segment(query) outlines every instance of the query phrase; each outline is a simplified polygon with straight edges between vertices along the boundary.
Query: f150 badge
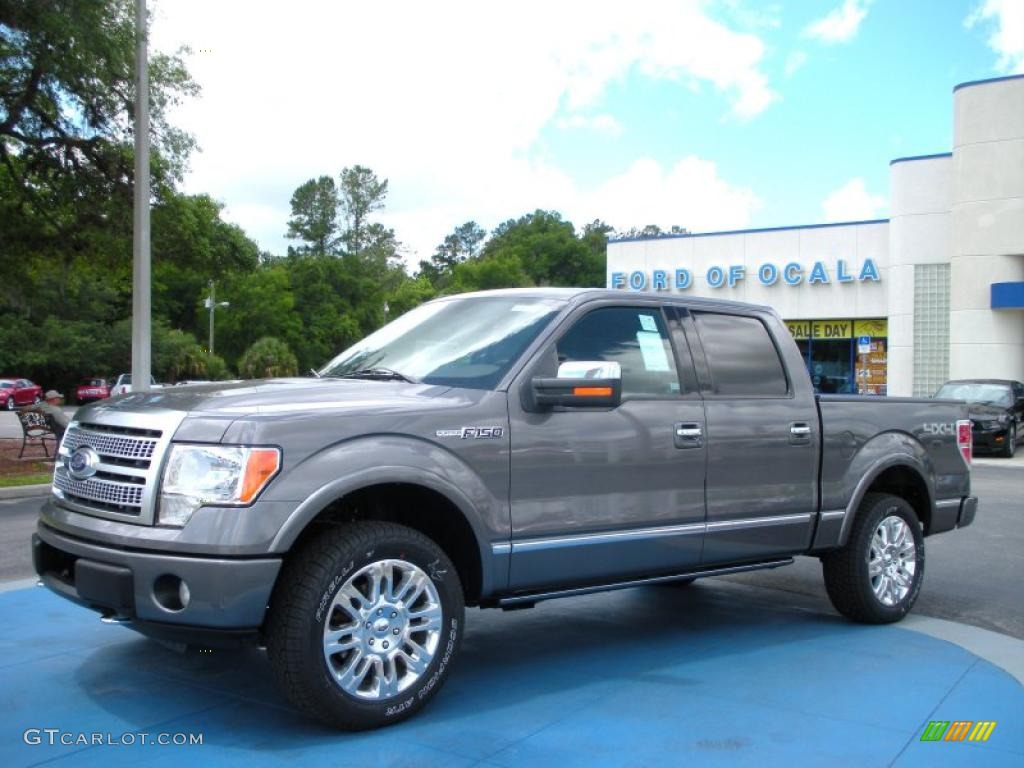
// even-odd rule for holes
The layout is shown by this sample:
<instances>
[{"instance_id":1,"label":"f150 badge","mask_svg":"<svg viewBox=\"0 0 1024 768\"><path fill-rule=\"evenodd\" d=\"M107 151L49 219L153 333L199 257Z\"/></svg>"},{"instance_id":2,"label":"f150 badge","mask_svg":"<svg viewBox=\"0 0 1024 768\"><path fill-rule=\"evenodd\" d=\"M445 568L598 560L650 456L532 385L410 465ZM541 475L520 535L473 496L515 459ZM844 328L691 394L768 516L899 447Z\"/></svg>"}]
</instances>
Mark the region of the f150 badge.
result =
<instances>
[{"instance_id":1,"label":"f150 badge","mask_svg":"<svg viewBox=\"0 0 1024 768\"><path fill-rule=\"evenodd\" d=\"M447 438L451 437L463 439L490 439L502 437L504 432L503 427L496 426L475 427L471 426L457 429L447 429L437 430L435 434L439 438Z\"/></svg>"}]
</instances>

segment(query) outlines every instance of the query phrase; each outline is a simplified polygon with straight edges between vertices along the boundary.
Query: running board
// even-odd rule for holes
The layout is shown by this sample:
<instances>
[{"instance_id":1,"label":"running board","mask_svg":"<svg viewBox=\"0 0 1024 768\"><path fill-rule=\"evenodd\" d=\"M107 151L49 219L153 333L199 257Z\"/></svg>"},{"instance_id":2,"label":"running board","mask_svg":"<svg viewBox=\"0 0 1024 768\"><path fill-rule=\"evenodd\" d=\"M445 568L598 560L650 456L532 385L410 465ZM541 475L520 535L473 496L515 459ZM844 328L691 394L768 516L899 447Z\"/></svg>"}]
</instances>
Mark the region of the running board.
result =
<instances>
[{"instance_id":1,"label":"running board","mask_svg":"<svg viewBox=\"0 0 1024 768\"><path fill-rule=\"evenodd\" d=\"M584 595L595 593L670 582L680 580L723 575L756 570L771 569L792 564L794 560L792 557L750 564L707 569L654 577L553 591L517 594L497 599L495 606L507 609L527 608L538 602L551 599Z\"/></svg>"}]
</instances>

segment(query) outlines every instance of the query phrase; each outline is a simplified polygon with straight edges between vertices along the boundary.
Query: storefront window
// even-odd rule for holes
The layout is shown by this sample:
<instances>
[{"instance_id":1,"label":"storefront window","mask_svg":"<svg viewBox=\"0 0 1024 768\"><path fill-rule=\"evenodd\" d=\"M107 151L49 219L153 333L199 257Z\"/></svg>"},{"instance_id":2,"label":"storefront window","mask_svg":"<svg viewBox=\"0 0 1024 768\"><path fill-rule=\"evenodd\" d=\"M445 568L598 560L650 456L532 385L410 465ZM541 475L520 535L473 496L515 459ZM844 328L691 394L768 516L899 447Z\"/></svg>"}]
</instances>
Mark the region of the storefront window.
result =
<instances>
[{"instance_id":1,"label":"storefront window","mask_svg":"<svg viewBox=\"0 0 1024 768\"><path fill-rule=\"evenodd\" d=\"M885 395L887 390L887 342L887 320L881 319L853 320L849 319L785 321L803 356L816 391L824 393Z\"/></svg>"}]
</instances>

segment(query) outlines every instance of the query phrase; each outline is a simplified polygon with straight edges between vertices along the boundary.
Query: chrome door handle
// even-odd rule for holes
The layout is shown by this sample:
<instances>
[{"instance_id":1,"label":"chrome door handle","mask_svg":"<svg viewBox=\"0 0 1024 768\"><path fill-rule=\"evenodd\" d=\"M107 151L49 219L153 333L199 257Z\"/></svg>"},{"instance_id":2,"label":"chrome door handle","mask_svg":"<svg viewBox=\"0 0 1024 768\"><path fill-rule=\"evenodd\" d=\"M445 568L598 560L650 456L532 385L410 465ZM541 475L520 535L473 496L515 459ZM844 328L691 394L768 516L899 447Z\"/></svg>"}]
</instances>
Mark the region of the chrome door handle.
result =
<instances>
[{"instance_id":1,"label":"chrome door handle","mask_svg":"<svg viewBox=\"0 0 1024 768\"><path fill-rule=\"evenodd\" d=\"M703 428L701 423L676 423L674 426L674 441L675 447L682 449L702 447L703 443Z\"/></svg>"},{"instance_id":2,"label":"chrome door handle","mask_svg":"<svg viewBox=\"0 0 1024 768\"><path fill-rule=\"evenodd\" d=\"M805 422L795 422L790 425L790 443L797 445L806 445L811 442L812 430L810 425Z\"/></svg>"}]
</instances>

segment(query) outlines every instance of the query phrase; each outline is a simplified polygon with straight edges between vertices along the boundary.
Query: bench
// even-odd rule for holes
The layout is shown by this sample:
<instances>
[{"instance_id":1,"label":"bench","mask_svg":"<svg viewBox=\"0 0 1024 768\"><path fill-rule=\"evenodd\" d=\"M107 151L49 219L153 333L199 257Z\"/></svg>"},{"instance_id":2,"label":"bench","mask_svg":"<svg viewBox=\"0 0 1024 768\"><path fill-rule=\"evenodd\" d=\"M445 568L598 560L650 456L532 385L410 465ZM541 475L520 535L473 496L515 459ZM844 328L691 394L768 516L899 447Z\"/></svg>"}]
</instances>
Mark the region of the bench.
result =
<instances>
[{"instance_id":1,"label":"bench","mask_svg":"<svg viewBox=\"0 0 1024 768\"><path fill-rule=\"evenodd\" d=\"M47 441L52 441L56 448L57 440L57 433L49 417L36 411L28 410L19 410L17 415L22 428L23 436L21 449L17 458L21 459L28 444L35 442L41 444L47 458L51 457L47 447Z\"/></svg>"}]
</instances>

